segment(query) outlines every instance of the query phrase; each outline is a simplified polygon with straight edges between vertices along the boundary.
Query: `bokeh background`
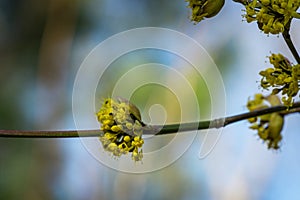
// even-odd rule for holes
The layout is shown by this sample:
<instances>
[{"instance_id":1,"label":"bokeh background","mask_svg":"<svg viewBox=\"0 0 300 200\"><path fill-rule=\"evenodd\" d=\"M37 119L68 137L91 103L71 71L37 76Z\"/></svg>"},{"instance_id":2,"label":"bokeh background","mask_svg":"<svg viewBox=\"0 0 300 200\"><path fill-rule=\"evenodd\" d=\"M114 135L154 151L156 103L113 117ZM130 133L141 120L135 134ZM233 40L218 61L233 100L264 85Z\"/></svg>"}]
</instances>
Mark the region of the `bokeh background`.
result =
<instances>
[{"instance_id":1,"label":"bokeh background","mask_svg":"<svg viewBox=\"0 0 300 200\"><path fill-rule=\"evenodd\" d=\"M198 41L207 51L214 60L222 74L226 90L226 99L219 99L226 102L227 116L247 111L245 105L249 96L261 91L258 72L268 65L266 56L271 52L284 54L293 60L281 36L267 36L261 33L254 24L248 24L242 21L242 6L227 0L223 9L215 18L206 20L197 25L189 21L187 3L182 0L141 1L137 0L93 0L87 1L53 0L44 1L32 0L21 1L17 0L8 1L0 1L0 129L23 129L44 130L75 129L72 113L72 92L74 79L82 61L97 44L116 33L134 28L148 26L170 28L186 34ZM199 137L185 154L172 165L156 172L138 175L122 173L106 167L93 158L84 147L79 139L22 139L0 138L0 199L72 199L76 200L113 199L281 199L299 199L300 177L299 136L299 116L295 115L287 116L283 132L284 136L281 151L270 151L248 127L247 121L237 123L224 128L221 138L212 152L204 159L198 159L200 141ZM296 46L300 47L299 25L294 21L291 32ZM168 92L161 91L153 101L165 102ZM198 83L194 76L189 77L201 99L201 89L197 88ZM136 94L136 104L143 106L145 96ZM167 102L167 109L175 115L173 103ZM155 58L155 53L144 52L144 58L150 55ZM164 58L162 53L157 60L163 62ZM148 88L149 93L154 89Z\"/></svg>"}]
</instances>

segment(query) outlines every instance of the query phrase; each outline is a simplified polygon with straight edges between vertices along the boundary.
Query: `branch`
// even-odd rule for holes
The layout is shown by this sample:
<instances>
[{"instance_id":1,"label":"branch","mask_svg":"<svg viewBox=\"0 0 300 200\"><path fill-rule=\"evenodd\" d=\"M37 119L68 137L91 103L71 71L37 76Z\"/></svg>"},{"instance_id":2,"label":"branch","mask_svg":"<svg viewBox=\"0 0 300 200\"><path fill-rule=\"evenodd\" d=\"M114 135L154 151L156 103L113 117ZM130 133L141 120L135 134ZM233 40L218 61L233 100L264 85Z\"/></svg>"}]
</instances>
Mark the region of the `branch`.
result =
<instances>
[{"instance_id":1,"label":"branch","mask_svg":"<svg viewBox=\"0 0 300 200\"><path fill-rule=\"evenodd\" d=\"M102 132L103 131L97 130L65 130L45 131L39 131L15 130L0 130L0 137L5 137L24 138L65 138L84 137L98 137Z\"/></svg>"},{"instance_id":2,"label":"branch","mask_svg":"<svg viewBox=\"0 0 300 200\"><path fill-rule=\"evenodd\" d=\"M287 28L282 34L285 41L294 57L298 64L300 64L300 58L298 53L291 39L291 37L289 33L289 28Z\"/></svg>"},{"instance_id":3,"label":"branch","mask_svg":"<svg viewBox=\"0 0 300 200\"><path fill-rule=\"evenodd\" d=\"M287 111L287 107L282 105L278 106L275 106L250 112L240 114L223 118L216 119L212 120L197 122L186 123L180 124L173 124L161 126L155 125L157 126L153 126L154 131L150 130L142 134L155 134L156 131L156 135L162 135L171 133L175 133L180 129L181 132L186 131L190 131L195 130L195 127L198 127L198 130L204 129L217 128L225 127L226 126L233 123L247 119L259 116L276 112L280 112L283 115L291 114L292 113L299 112L300 114L300 102L295 102ZM158 132L155 130L161 130Z\"/></svg>"},{"instance_id":4,"label":"branch","mask_svg":"<svg viewBox=\"0 0 300 200\"><path fill-rule=\"evenodd\" d=\"M146 135L162 135L176 133L180 130L180 132L190 131L195 130L195 126L199 130L203 129L218 128L224 127L230 124L250 118L272 113L277 112L283 115L287 115L292 113L299 112L300 114L300 102L295 102L287 111L287 107L282 105L267 108L253 111L223 118L205 121L178 124L156 125L151 126L146 124L143 134ZM26 138L64 138L87 137L96 137L100 136L103 132L99 130L72 130L50 131L37 131L15 130L0 130L0 137Z\"/></svg>"}]
</instances>

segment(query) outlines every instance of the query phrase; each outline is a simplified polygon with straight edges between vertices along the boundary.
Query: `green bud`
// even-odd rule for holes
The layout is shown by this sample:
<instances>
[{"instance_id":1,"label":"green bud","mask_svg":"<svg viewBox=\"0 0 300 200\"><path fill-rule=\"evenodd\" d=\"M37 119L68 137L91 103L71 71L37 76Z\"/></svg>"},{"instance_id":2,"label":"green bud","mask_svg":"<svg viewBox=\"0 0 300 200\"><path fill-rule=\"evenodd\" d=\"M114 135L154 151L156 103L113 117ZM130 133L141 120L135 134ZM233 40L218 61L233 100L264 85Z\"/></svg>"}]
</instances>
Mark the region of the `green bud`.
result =
<instances>
[{"instance_id":1,"label":"green bud","mask_svg":"<svg viewBox=\"0 0 300 200\"><path fill-rule=\"evenodd\" d=\"M270 95L266 97L266 100L273 106L281 105L282 104L279 97L275 95Z\"/></svg>"},{"instance_id":2,"label":"green bud","mask_svg":"<svg viewBox=\"0 0 300 200\"><path fill-rule=\"evenodd\" d=\"M187 0L185 1L189 2L189 6L192 10L192 13L191 20L196 22L197 23L201 21L205 18L209 18L213 17L219 13L223 6L225 2L225 0Z\"/></svg>"},{"instance_id":3,"label":"green bud","mask_svg":"<svg viewBox=\"0 0 300 200\"><path fill-rule=\"evenodd\" d=\"M208 1L204 4L203 8L203 12L206 13L207 13L206 18L210 18L218 14L224 5L225 1L226 0L206 0Z\"/></svg>"},{"instance_id":4,"label":"green bud","mask_svg":"<svg viewBox=\"0 0 300 200\"><path fill-rule=\"evenodd\" d=\"M268 141L269 139L269 145L268 143L269 148L278 149L279 149L279 144L282 139L282 137L281 133L284 123L284 117L277 113L272 113L270 119L268 128L269 132Z\"/></svg>"}]
</instances>

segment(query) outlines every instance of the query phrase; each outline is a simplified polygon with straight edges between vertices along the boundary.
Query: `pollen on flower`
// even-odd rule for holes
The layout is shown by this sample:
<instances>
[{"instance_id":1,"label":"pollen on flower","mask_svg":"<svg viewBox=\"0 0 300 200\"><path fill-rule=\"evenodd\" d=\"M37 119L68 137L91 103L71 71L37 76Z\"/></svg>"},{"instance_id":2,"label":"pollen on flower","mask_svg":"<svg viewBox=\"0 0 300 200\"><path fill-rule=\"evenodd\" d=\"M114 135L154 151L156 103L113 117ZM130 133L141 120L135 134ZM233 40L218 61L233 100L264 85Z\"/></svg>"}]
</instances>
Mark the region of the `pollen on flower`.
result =
<instances>
[{"instance_id":1,"label":"pollen on flower","mask_svg":"<svg viewBox=\"0 0 300 200\"><path fill-rule=\"evenodd\" d=\"M268 114L253 118L248 119L248 120L251 124L250 129L257 130L257 134L261 140L262 139L266 143L269 149L275 149L275 150L280 148L280 143L282 139L281 131L283 127L284 122L284 118L278 113L270 113L272 114ZM266 97L265 97L261 94L256 94L253 100L248 100L247 107L250 111L252 111L273 106L280 105L281 103L280 99L276 96L274 95L270 95Z\"/></svg>"},{"instance_id":2,"label":"pollen on flower","mask_svg":"<svg viewBox=\"0 0 300 200\"><path fill-rule=\"evenodd\" d=\"M142 138L142 134L144 123L140 121L141 119L139 111L134 105L127 101L123 99L113 99L109 98L104 100L102 106L96 115L99 122L102 124L101 129L103 132L99 139L103 146L104 150L108 151L114 156L119 157L125 154L131 153L131 156L134 161L141 161L143 157L142 149L141 149L144 142Z\"/></svg>"}]
</instances>

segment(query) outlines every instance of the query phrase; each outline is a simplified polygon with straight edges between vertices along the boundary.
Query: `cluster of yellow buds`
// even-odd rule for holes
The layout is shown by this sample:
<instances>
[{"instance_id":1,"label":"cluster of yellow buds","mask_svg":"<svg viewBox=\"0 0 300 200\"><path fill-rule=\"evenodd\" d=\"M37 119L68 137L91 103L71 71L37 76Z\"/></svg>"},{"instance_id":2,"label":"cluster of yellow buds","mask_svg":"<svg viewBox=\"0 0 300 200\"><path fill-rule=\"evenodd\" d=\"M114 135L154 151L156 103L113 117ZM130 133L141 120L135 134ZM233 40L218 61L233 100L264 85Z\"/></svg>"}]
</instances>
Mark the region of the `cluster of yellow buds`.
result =
<instances>
[{"instance_id":1,"label":"cluster of yellow buds","mask_svg":"<svg viewBox=\"0 0 300 200\"><path fill-rule=\"evenodd\" d=\"M192 9L192 13L191 20L197 23L201 21L205 18L210 18L218 14L219 12L222 8L224 4L225 0L185 0L190 3L189 4L188 7L190 7Z\"/></svg>"},{"instance_id":2,"label":"cluster of yellow buds","mask_svg":"<svg viewBox=\"0 0 300 200\"><path fill-rule=\"evenodd\" d=\"M249 23L255 21L257 21L258 26L264 33L269 34L269 33L273 34L277 34L282 33L289 24L292 18L300 18L300 14L296 12L300 5L300 0L253 0L251 1L246 1L245 5L246 9L246 13L244 16Z\"/></svg>"},{"instance_id":3,"label":"cluster of yellow buds","mask_svg":"<svg viewBox=\"0 0 300 200\"><path fill-rule=\"evenodd\" d=\"M139 110L132 104L129 101L119 98L115 100L110 98L105 99L103 105L97 113L97 117L98 121L102 124L101 129L104 133L99 137L104 149L109 152L114 156L119 157L124 154L131 153L131 156L134 161L141 161L143 157L142 149L141 149L144 142L142 138L142 133L144 124L141 120L141 116Z\"/></svg>"},{"instance_id":4,"label":"cluster of yellow buds","mask_svg":"<svg viewBox=\"0 0 300 200\"><path fill-rule=\"evenodd\" d=\"M293 103L293 98L297 95L299 91L300 73L300 66L299 64L295 65L292 65L287 58L280 54L273 54L269 57L270 63L274 66L273 68L269 68L259 73L262 77L261 82L261 86L265 89L269 89L267 88L273 87L272 94L276 94L280 93L283 95L282 100L285 106L291 106Z\"/></svg>"},{"instance_id":5,"label":"cluster of yellow buds","mask_svg":"<svg viewBox=\"0 0 300 200\"><path fill-rule=\"evenodd\" d=\"M250 127L250 128L258 131L258 135L263 141L267 143L269 149L279 149L282 138L281 131L283 127L284 121L284 120L283 116L278 113L272 113L270 114L263 115L258 117L250 118L249 117L248 121L253 124ZM248 100L247 107L249 111L253 111L261 109L270 107L271 106L281 105L281 101L280 100L276 95L272 95L265 97L261 94L255 94L254 99L252 100Z\"/></svg>"}]
</instances>

